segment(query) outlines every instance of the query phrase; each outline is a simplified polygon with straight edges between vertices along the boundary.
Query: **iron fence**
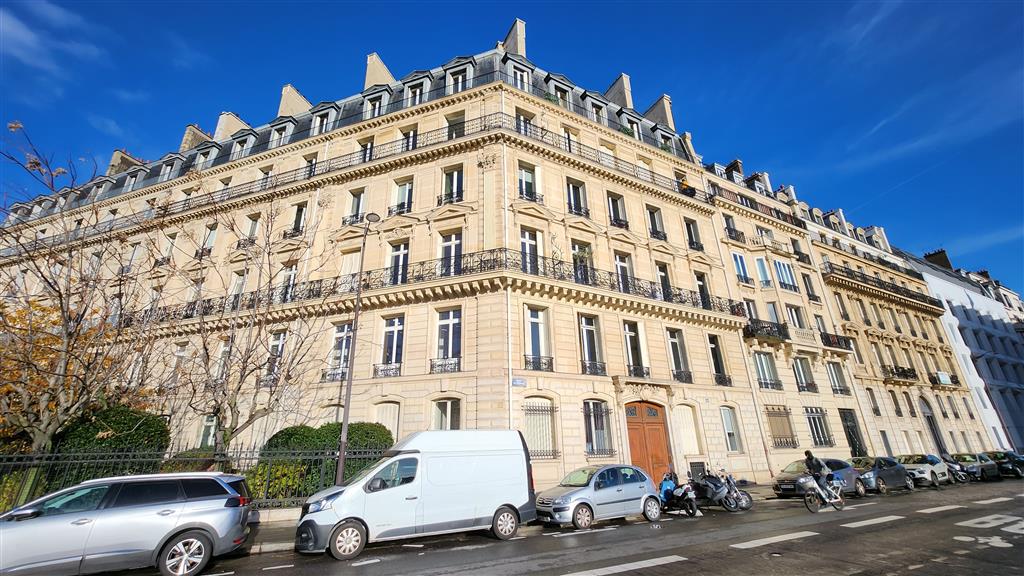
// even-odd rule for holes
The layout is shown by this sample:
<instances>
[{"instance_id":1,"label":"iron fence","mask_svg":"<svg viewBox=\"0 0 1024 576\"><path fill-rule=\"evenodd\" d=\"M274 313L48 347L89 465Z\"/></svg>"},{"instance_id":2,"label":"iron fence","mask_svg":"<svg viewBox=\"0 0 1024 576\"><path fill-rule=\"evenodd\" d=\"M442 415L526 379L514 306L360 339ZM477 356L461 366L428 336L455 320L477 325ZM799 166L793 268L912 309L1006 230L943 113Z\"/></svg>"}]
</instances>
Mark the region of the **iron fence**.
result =
<instances>
[{"instance_id":1,"label":"iron fence","mask_svg":"<svg viewBox=\"0 0 1024 576\"><path fill-rule=\"evenodd\" d=\"M298 507L309 495L335 484L338 450L266 449L247 447L217 453L211 448L165 451L128 449L120 451L0 455L0 511L8 510L42 496L87 480L117 476L173 472L216 471L234 473L246 477L253 503L258 508ZM346 477L350 477L378 460L389 447L351 449L346 452Z\"/></svg>"}]
</instances>

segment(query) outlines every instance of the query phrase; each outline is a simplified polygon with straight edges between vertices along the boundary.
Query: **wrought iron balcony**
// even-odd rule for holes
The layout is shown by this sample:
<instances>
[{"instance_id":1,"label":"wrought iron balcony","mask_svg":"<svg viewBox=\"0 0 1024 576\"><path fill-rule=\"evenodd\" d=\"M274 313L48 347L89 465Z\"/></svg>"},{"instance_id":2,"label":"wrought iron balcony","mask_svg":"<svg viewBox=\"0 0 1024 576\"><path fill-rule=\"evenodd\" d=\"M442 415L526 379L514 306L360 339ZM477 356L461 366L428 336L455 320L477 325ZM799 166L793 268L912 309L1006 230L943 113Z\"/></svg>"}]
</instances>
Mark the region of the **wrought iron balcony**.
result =
<instances>
[{"instance_id":1,"label":"wrought iron balcony","mask_svg":"<svg viewBox=\"0 0 1024 576\"><path fill-rule=\"evenodd\" d=\"M717 204L719 198L723 198L728 201L742 206L799 228L806 229L806 225L801 219L797 218L790 214L778 209L763 204L747 196L742 196L734 192L723 187L716 187L713 198Z\"/></svg>"},{"instance_id":2,"label":"wrought iron balcony","mask_svg":"<svg viewBox=\"0 0 1024 576\"><path fill-rule=\"evenodd\" d=\"M604 362L592 361L582 361L582 374L588 375L601 376L607 375L606 366Z\"/></svg>"},{"instance_id":3,"label":"wrought iron balcony","mask_svg":"<svg viewBox=\"0 0 1024 576\"><path fill-rule=\"evenodd\" d=\"M302 236L305 232L304 227L294 227L284 231L283 234L283 239L292 239L297 238Z\"/></svg>"},{"instance_id":4,"label":"wrought iron balcony","mask_svg":"<svg viewBox=\"0 0 1024 576\"><path fill-rule=\"evenodd\" d=\"M654 229L650 229L650 237L658 240L667 241L667 234L665 231Z\"/></svg>"},{"instance_id":5,"label":"wrought iron balcony","mask_svg":"<svg viewBox=\"0 0 1024 576\"><path fill-rule=\"evenodd\" d=\"M959 377L955 374L951 374L944 372L934 372L928 374L928 381L934 386L959 386L960 382Z\"/></svg>"},{"instance_id":6,"label":"wrought iron balcony","mask_svg":"<svg viewBox=\"0 0 1024 576\"><path fill-rule=\"evenodd\" d=\"M161 267L168 266L171 262L171 256L164 256L154 260L154 267Z\"/></svg>"},{"instance_id":7,"label":"wrought iron balcony","mask_svg":"<svg viewBox=\"0 0 1024 576\"><path fill-rule=\"evenodd\" d=\"M773 447L778 448L785 448L794 449L799 447L799 439L795 436L772 436Z\"/></svg>"},{"instance_id":8,"label":"wrought iron balcony","mask_svg":"<svg viewBox=\"0 0 1024 576\"><path fill-rule=\"evenodd\" d=\"M881 368L882 373L885 380L918 381L918 375L915 369L900 366L882 365Z\"/></svg>"},{"instance_id":9,"label":"wrought iron balcony","mask_svg":"<svg viewBox=\"0 0 1024 576\"><path fill-rule=\"evenodd\" d=\"M347 375L347 368L343 367L338 367L334 368L330 368L322 370L320 380L322 382L339 382L345 380Z\"/></svg>"},{"instance_id":10,"label":"wrought iron balcony","mask_svg":"<svg viewBox=\"0 0 1024 576\"><path fill-rule=\"evenodd\" d=\"M798 391L801 392L818 393L819 391L817 384L812 381L808 381L810 382L798 383Z\"/></svg>"},{"instance_id":11,"label":"wrought iron balcony","mask_svg":"<svg viewBox=\"0 0 1024 576\"><path fill-rule=\"evenodd\" d=\"M759 281L762 288L771 288L773 284L772 280L768 279L763 279Z\"/></svg>"},{"instance_id":12,"label":"wrought iron balcony","mask_svg":"<svg viewBox=\"0 0 1024 576\"><path fill-rule=\"evenodd\" d=\"M612 217L610 220L610 224L613 226L624 229L629 229L629 225L628 220L623 218Z\"/></svg>"},{"instance_id":13,"label":"wrought iron balcony","mask_svg":"<svg viewBox=\"0 0 1024 576\"><path fill-rule=\"evenodd\" d=\"M404 202L389 207L388 211L388 215L392 216L404 214L411 212L412 208L411 202Z\"/></svg>"},{"instance_id":14,"label":"wrought iron balcony","mask_svg":"<svg viewBox=\"0 0 1024 576\"><path fill-rule=\"evenodd\" d=\"M374 378L396 377L401 375L401 363L383 363L383 364L374 364Z\"/></svg>"},{"instance_id":15,"label":"wrought iron balcony","mask_svg":"<svg viewBox=\"0 0 1024 576\"><path fill-rule=\"evenodd\" d=\"M553 372L553 358L549 356L544 356L524 355L524 368L527 370Z\"/></svg>"},{"instance_id":16,"label":"wrought iron balcony","mask_svg":"<svg viewBox=\"0 0 1024 576\"><path fill-rule=\"evenodd\" d=\"M714 376L714 381L716 385L729 387L733 386L733 381L730 375L724 374L719 374L715 373Z\"/></svg>"},{"instance_id":17,"label":"wrought iron balcony","mask_svg":"<svg viewBox=\"0 0 1024 576\"><path fill-rule=\"evenodd\" d=\"M724 230L728 239L738 242L742 243L746 243L745 234L737 229L729 227L725 227Z\"/></svg>"},{"instance_id":18,"label":"wrought iron balcony","mask_svg":"<svg viewBox=\"0 0 1024 576\"><path fill-rule=\"evenodd\" d=\"M821 297L816 294L812 293L808 293L807 295L808 299L812 302L819 303L821 302Z\"/></svg>"},{"instance_id":19,"label":"wrought iron balcony","mask_svg":"<svg viewBox=\"0 0 1024 576\"><path fill-rule=\"evenodd\" d=\"M793 292L799 293L801 291L797 285L784 282L780 280L779 284L780 288Z\"/></svg>"},{"instance_id":20,"label":"wrought iron balcony","mask_svg":"<svg viewBox=\"0 0 1024 576\"><path fill-rule=\"evenodd\" d=\"M758 383L760 388L764 389L775 390L783 390L783 385L781 381L775 378L763 379L765 378L758 378Z\"/></svg>"},{"instance_id":21,"label":"wrought iron balcony","mask_svg":"<svg viewBox=\"0 0 1024 576\"><path fill-rule=\"evenodd\" d=\"M236 249L245 249L254 246L256 241L254 237L243 237L238 240L236 244Z\"/></svg>"},{"instance_id":22,"label":"wrought iron balcony","mask_svg":"<svg viewBox=\"0 0 1024 576\"><path fill-rule=\"evenodd\" d=\"M360 213L352 214L343 217L341 222L343 226L354 225L364 222L365 214L361 212Z\"/></svg>"},{"instance_id":23,"label":"wrought iron balcony","mask_svg":"<svg viewBox=\"0 0 1024 576\"><path fill-rule=\"evenodd\" d=\"M541 204L545 203L543 195L534 191L533 192L525 191L520 191L519 196L520 199Z\"/></svg>"},{"instance_id":24,"label":"wrought iron balcony","mask_svg":"<svg viewBox=\"0 0 1024 576\"><path fill-rule=\"evenodd\" d=\"M935 298L896 284L882 280L845 266L839 266L826 261L822 266L822 272L826 279L833 276L855 281L925 304L938 308L943 308L942 302Z\"/></svg>"},{"instance_id":25,"label":"wrought iron balcony","mask_svg":"<svg viewBox=\"0 0 1024 576\"><path fill-rule=\"evenodd\" d=\"M461 357L453 357L449 358L439 358L431 359L430 366L430 371L432 374L443 373L456 373L461 371Z\"/></svg>"},{"instance_id":26,"label":"wrought iron balcony","mask_svg":"<svg viewBox=\"0 0 1024 576\"><path fill-rule=\"evenodd\" d=\"M212 252L212 248L208 247L200 248L195 251L194 255L196 259L201 259L210 256Z\"/></svg>"},{"instance_id":27,"label":"wrought iron balcony","mask_svg":"<svg viewBox=\"0 0 1024 576\"><path fill-rule=\"evenodd\" d=\"M741 274L737 274L737 278L739 282L743 284L754 285L754 281L751 277Z\"/></svg>"},{"instance_id":28,"label":"wrought iron balcony","mask_svg":"<svg viewBox=\"0 0 1024 576\"><path fill-rule=\"evenodd\" d=\"M790 340L789 327L785 324L755 319L751 319L748 324L744 327L744 337L778 341Z\"/></svg>"},{"instance_id":29,"label":"wrought iron balcony","mask_svg":"<svg viewBox=\"0 0 1024 576\"><path fill-rule=\"evenodd\" d=\"M844 336L825 332L821 332L820 335L822 344L827 347L845 350L852 351L853 347L852 343L852 339Z\"/></svg>"},{"instance_id":30,"label":"wrought iron balcony","mask_svg":"<svg viewBox=\"0 0 1024 576\"><path fill-rule=\"evenodd\" d=\"M810 255L806 253L798 251L794 251L794 255L798 261L804 264L808 265L812 265L812 261Z\"/></svg>"},{"instance_id":31,"label":"wrought iron balcony","mask_svg":"<svg viewBox=\"0 0 1024 576\"><path fill-rule=\"evenodd\" d=\"M571 214L587 218L590 218L590 213L589 208L577 206L570 204L567 207L567 212Z\"/></svg>"},{"instance_id":32,"label":"wrought iron balcony","mask_svg":"<svg viewBox=\"0 0 1024 576\"><path fill-rule=\"evenodd\" d=\"M691 250L700 251L704 251L704 244L698 241L690 240L688 244Z\"/></svg>"},{"instance_id":33,"label":"wrought iron balcony","mask_svg":"<svg viewBox=\"0 0 1024 576\"><path fill-rule=\"evenodd\" d=\"M672 373L673 380L682 383L693 383L693 375L691 371L687 370L673 370Z\"/></svg>"},{"instance_id":34,"label":"wrought iron balcony","mask_svg":"<svg viewBox=\"0 0 1024 576\"><path fill-rule=\"evenodd\" d=\"M833 384L831 388L834 395L842 395L849 396L853 394L850 388L844 384Z\"/></svg>"},{"instance_id":35,"label":"wrought iron balcony","mask_svg":"<svg viewBox=\"0 0 1024 576\"><path fill-rule=\"evenodd\" d=\"M650 368L646 366L640 365L627 365L626 367L627 373L629 376L641 378L650 378Z\"/></svg>"},{"instance_id":36,"label":"wrought iron balcony","mask_svg":"<svg viewBox=\"0 0 1024 576\"><path fill-rule=\"evenodd\" d=\"M459 203L463 201L463 196L461 192L457 194L442 194L437 197L437 206L440 206L450 204Z\"/></svg>"}]
</instances>

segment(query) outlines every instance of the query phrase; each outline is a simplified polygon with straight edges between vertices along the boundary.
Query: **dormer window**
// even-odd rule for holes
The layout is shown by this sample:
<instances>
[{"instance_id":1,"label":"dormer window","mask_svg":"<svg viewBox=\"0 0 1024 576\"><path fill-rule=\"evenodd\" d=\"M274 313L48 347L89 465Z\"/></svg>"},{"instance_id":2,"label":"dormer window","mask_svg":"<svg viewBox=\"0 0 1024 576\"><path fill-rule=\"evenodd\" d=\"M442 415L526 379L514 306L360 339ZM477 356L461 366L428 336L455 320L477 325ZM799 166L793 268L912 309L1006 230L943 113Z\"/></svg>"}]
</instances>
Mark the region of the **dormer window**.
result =
<instances>
[{"instance_id":1,"label":"dormer window","mask_svg":"<svg viewBox=\"0 0 1024 576\"><path fill-rule=\"evenodd\" d=\"M208 150L197 154L196 159L194 163L194 168L197 170L202 170L208 167L211 160L212 152Z\"/></svg>"},{"instance_id":2,"label":"dormer window","mask_svg":"<svg viewBox=\"0 0 1024 576\"><path fill-rule=\"evenodd\" d=\"M330 130L331 120L331 111L326 111L314 116L312 124L312 135L318 135L326 132Z\"/></svg>"},{"instance_id":3,"label":"dormer window","mask_svg":"<svg viewBox=\"0 0 1024 576\"><path fill-rule=\"evenodd\" d=\"M568 90L559 87L555 87L554 92L558 105L569 109L570 95Z\"/></svg>"},{"instance_id":4,"label":"dormer window","mask_svg":"<svg viewBox=\"0 0 1024 576\"><path fill-rule=\"evenodd\" d=\"M720 165L716 164L714 166L714 171L716 175L722 178L727 178L727 175L724 167Z\"/></svg>"},{"instance_id":5,"label":"dormer window","mask_svg":"<svg viewBox=\"0 0 1024 576\"><path fill-rule=\"evenodd\" d=\"M234 148L231 157L232 160L243 157L249 154L251 150L253 140L252 137L246 137L235 141Z\"/></svg>"},{"instance_id":6,"label":"dormer window","mask_svg":"<svg viewBox=\"0 0 1024 576\"><path fill-rule=\"evenodd\" d=\"M513 85L518 89L525 91L528 91L530 86L530 75L529 71L517 67L513 67L512 76Z\"/></svg>"},{"instance_id":7,"label":"dormer window","mask_svg":"<svg viewBox=\"0 0 1024 576\"><path fill-rule=\"evenodd\" d=\"M642 141L642 137L640 124L638 122L631 120L627 120L627 125L632 134L635 139Z\"/></svg>"},{"instance_id":8,"label":"dormer window","mask_svg":"<svg viewBox=\"0 0 1024 576\"><path fill-rule=\"evenodd\" d=\"M766 194L766 190L763 184L759 181L755 181L754 184L755 191L760 194L764 195Z\"/></svg>"},{"instance_id":9,"label":"dormer window","mask_svg":"<svg viewBox=\"0 0 1024 576\"><path fill-rule=\"evenodd\" d=\"M594 121L603 124L605 123L605 114L604 107L597 104L593 104L590 113L590 118Z\"/></svg>"},{"instance_id":10,"label":"dormer window","mask_svg":"<svg viewBox=\"0 0 1024 576\"><path fill-rule=\"evenodd\" d=\"M123 187L123 191L126 192L133 190L137 180L137 175L131 174L126 177L125 183Z\"/></svg>"},{"instance_id":11,"label":"dormer window","mask_svg":"<svg viewBox=\"0 0 1024 576\"><path fill-rule=\"evenodd\" d=\"M174 169L175 162L171 161L163 164L160 170L158 181L161 182L167 181L171 176Z\"/></svg>"},{"instance_id":12,"label":"dormer window","mask_svg":"<svg viewBox=\"0 0 1024 576\"><path fill-rule=\"evenodd\" d=\"M421 104L423 102L424 94L423 84L419 84L408 88L407 106L413 106Z\"/></svg>"},{"instance_id":13,"label":"dormer window","mask_svg":"<svg viewBox=\"0 0 1024 576\"><path fill-rule=\"evenodd\" d=\"M272 132L269 148L275 148L287 143L289 127L286 125L275 128Z\"/></svg>"},{"instance_id":14,"label":"dormer window","mask_svg":"<svg viewBox=\"0 0 1024 576\"><path fill-rule=\"evenodd\" d=\"M384 114L383 96L379 96L367 100L365 106L366 118L374 118Z\"/></svg>"},{"instance_id":15,"label":"dormer window","mask_svg":"<svg viewBox=\"0 0 1024 576\"><path fill-rule=\"evenodd\" d=\"M449 93L454 94L463 91L468 88L468 69L462 69L457 71L453 71L450 75L449 87L450 87Z\"/></svg>"}]
</instances>

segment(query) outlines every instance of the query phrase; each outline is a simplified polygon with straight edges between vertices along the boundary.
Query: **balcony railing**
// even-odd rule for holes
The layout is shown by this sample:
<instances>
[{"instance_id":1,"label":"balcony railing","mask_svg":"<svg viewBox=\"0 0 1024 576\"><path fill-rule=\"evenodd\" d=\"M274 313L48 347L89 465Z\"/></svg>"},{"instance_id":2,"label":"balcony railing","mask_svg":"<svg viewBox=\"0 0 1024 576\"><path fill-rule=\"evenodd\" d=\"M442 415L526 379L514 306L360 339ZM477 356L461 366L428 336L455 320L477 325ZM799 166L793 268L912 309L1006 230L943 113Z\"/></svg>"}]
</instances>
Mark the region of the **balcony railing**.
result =
<instances>
[{"instance_id":1,"label":"balcony railing","mask_svg":"<svg viewBox=\"0 0 1024 576\"><path fill-rule=\"evenodd\" d=\"M412 202L403 202L390 206L388 209L388 216L394 216L408 213L412 211Z\"/></svg>"},{"instance_id":2,"label":"balcony railing","mask_svg":"<svg viewBox=\"0 0 1024 576\"><path fill-rule=\"evenodd\" d=\"M775 378L758 378L758 383L760 388L764 389L777 390L783 390L783 385L781 381Z\"/></svg>"},{"instance_id":3,"label":"balcony railing","mask_svg":"<svg viewBox=\"0 0 1024 576\"><path fill-rule=\"evenodd\" d=\"M640 365L627 365L626 368L627 373L629 376L641 378L650 378L650 368L646 366Z\"/></svg>"},{"instance_id":4,"label":"balcony railing","mask_svg":"<svg viewBox=\"0 0 1024 576\"><path fill-rule=\"evenodd\" d=\"M582 374L588 375L601 376L607 375L606 366L604 362L592 361L582 361Z\"/></svg>"},{"instance_id":5,"label":"balcony railing","mask_svg":"<svg viewBox=\"0 0 1024 576\"><path fill-rule=\"evenodd\" d=\"M763 288L771 288L773 284L772 280L768 279L764 279L760 280L760 286Z\"/></svg>"},{"instance_id":6,"label":"balcony railing","mask_svg":"<svg viewBox=\"0 0 1024 576\"><path fill-rule=\"evenodd\" d=\"M778 209L763 204L747 196L741 198L739 194L720 186L716 186L713 198L723 198L735 204L741 205L755 211L799 228L806 228L806 224L801 219L797 218L790 214Z\"/></svg>"},{"instance_id":7,"label":"balcony railing","mask_svg":"<svg viewBox=\"0 0 1024 576\"><path fill-rule=\"evenodd\" d=\"M590 218L590 213L589 208L577 206L570 204L567 207L567 212L571 214L587 218Z\"/></svg>"},{"instance_id":8,"label":"balcony railing","mask_svg":"<svg viewBox=\"0 0 1024 576\"><path fill-rule=\"evenodd\" d=\"M943 308L942 302L935 298L890 282L884 281L856 270L826 262L822 266L822 272L824 276L836 275L855 281L926 304L939 308Z\"/></svg>"},{"instance_id":9,"label":"balcony railing","mask_svg":"<svg viewBox=\"0 0 1024 576\"><path fill-rule=\"evenodd\" d=\"M821 302L821 297L816 294L812 293L808 293L807 296L809 301L819 303Z\"/></svg>"},{"instance_id":10,"label":"balcony railing","mask_svg":"<svg viewBox=\"0 0 1024 576\"><path fill-rule=\"evenodd\" d=\"M725 227L724 230L728 239L738 242L742 243L746 242L745 236L743 232L737 229L729 227Z\"/></svg>"},{"instance_id":11,"label":"balcony railing","mask_svg":"<svg viewBox=\"0 0 1024 576\"><path fill-rule=\"evenodd\" d=\"M847 245L840 242L836 238L833 242L823 243L825 244L862 258L884 267L900 273L920 280L924 279L923 275L915 270L904 267L867 252L862 251L851 244Z\"/></svg>"},{"instance_id":12,"label":"balcony railing","mask_svg":"<svg viewBox=\"0 0 1024 576\"><path fill-rule=\"evenodd\" d=\"M698 241L690 240L688 244L691 250L700 251L704 251L704 247L703 243Z\"/></svg>"},{"instance_id":13,"label":"balcony railing","mask_svg":"<svg viewBox=\"0 0 1024 576\"><path fill-rule=\"evenodd\" d=\"M717 373L713 375L714 382L716 385L723 386L731 387L733 384L733 380L730 375L724 374L719 374Z\"/></svg>"},{"instance_id":14,"label":"balcony railing","mask_svg":"<svg viewBox=\"0 0 1024 576\"><path fill-rule=\"evenodd\" d=\"M682 383L693 383L693 375L691 371L687 370L673 370L672 373L673 380Z\"/></svg>"},{"instance_id":15,"label":"balcony railing","mask_svg":"<svg viewBox=\"0 0 1024 576\"><path fill-rule=\"evenodd\" d=\"M524 355L524 368L527 370L553 372L553 358L549 356L544 356Z\"/></svg>"},{"instance_id":16,"label":"balcony railing","mask_svg":"<svg viewBox=\"0 0 1024 576\"><path fill-rule=\"evenodd\" d=\"M254 246L256 241L254 237L243 237L238 240L236 244L236 249L245 249Z\"/></svg>"},{"instance_id":17,"label":"balcony railing","mask_svg":"<svg viewBox=\"0 0 1024 576\"><path fill-rule=\"evenodd\" d=\"M347 215L348 216L343 217L341 222L342 226L354 225L364 222L365 214L361 212L360 213Z\"/></svg>"},{"instance_id":18,"label":"balcony railing","mask_svg":"<svg viewBox=\"0 0 1024 576\"><path fill-rule=\"evenodd\" d=\"M849 396L853 394L850 388L844 384L833 384L831 388L834 395L842 395Z\"/></svg>"},{"instance_id":19,"label":"balcony railing","mask_svg":"<svg viewBox=\"0 0 1024 576\"><path fill-rule=\"evenodd\" d=\"M772 436L773 447L778 448L787 448L792 449L799 448L799 439L795 436Z\"/></svg>"},{"instance_id":20,"label":"balcony railing","mask_svg":"<svg viewBox=\"0 0 1024 576\"><path fill-rule=\"evenodd\" d=\"M755 319L751 319L748 324L744 327L744 336L747 338L753 338L782 341L791 339L787 324L785 324Z\"/></svg>"},{"instance_id":21,"label":"balcony railing","mask_svg":"<svg viewBox=\"0 0 1024 576\"><path fill-rule=\"evenodd\" d=\"M959 377L955 374L951 374L943 372L939 373L934 372L928 374L928 379L931 384L935 386L959 386L960 382Z\"/></svg>"},{"instance_id":22,"label":"balcony railing","mask_svg":"<svg viewBox=\"0 0 1024 576\"><path fill-rule=\"evenodd\" d=\"M544 198L542 194L535 192L520 191L519 196L520 199L541 204L545 203L544 202Z\"/></svg>"},{"instance_id":23,"label":"balcony railing","mask_svg":"<svg viewBox=\"0 0 1024 576\"><path fill-rule=\"evenodd\" d=\"M792 246L783 242L775 240L766 236L759 235L751 238L751 244L767 248L774 251L788 255L793 254Z\"/></svg>"},{"instance_id":24,"label":"balcony railing","mask_svg":"<svg viewBox=\"0 0 1024 576\"><path fill-rule=\"evenodd\" d=\"M808 381L810 382L798 383L798 391L801 392L818 393L819 391L817 384L812 381Z\"/></svg>"},{"instance_id":25,"label":"balcony railing","mask_svg":"<svg viewBox=\"0 0 1024 576\"><path fill-rule=\"evenodd\" d=\"M299 227L295 228L292 228L284 231L282 235L283 239L292 239L300 237L304 234L305 231L303 227Z\"/></svg>"},{"instance_id":26,"label":"balcony railing","mask_svg":"<svg viewBox=\"0 0 1024 576\"><path fill-rule=\"evenodd\" d=\"M844 336L829 333L825 332L821 332L820 335L822 344L827 347L852 351L853 347L852 343L852 339Z\"/></svg>"},{"instance_id":27,"label":"balcony railing","mask_svg":"<svg viewBox=\"0 0 1024 576\"><path fill-rule=\"evenodd\" d=\"M801 291L797 285L781 281L779 283L780 288L793 292L799 293Z\"/></svg>"},{"instance_id":28,"label":"balcony railing","mask_svg":"<svg viewBox=\"0 0 1024 576\"><path fill-rule=\"evenodd\" d=\"M201 259L210 256L212 252L212 248L208 247L200 248L195 251L194 256L197 259Z\"/></svg>"},{"instance_id":29,"label":"balcony railing","mask_svg":"<svg viewBox=\"0 0 1024 576\"><path fill-rule=\"evenodd\" d=\"M460 193L456 194L442 194L437 197L437 206L440 206L450 204L459 203L463 201L463 195Z\"/></svg>"},{"instance_id":30,"label":"balcony railing","mask_svg":"<svg viewBox=\"0 0 1024 576\"><path fill-rule=\"evenodd\" d=\"M797 260L802 263L808 265L812 265L812 261L810 255L806 253L798 251L796 251L793 253Z\"/></svg>"},{"instance_id":31,"label":"balcony railing","mask_svg":"<svg viewBox=\"0 0 1024 576\"><path fill-rule=\"evenodd\" d=\"M650 229L650 237L654 239L665 241L668 239L667 234L665 231L654 229Z\"/></svg>"},{"instance_id":32,"label":"balcony railing","mask_svg":"<svg viewBox=\"0 0 1024 576\"><path fill-rule=\"evenodd\" d=\"M430 364L430 373L434 374L443 373L457 373L461 371L461 357L452 357L450 358L439 358L431 359Z\"/></svg>"},{"instance_id":33,"label":"balcony railing","mask_svg":"<svg viewBox=\"0 0 1024 576\"><path fill-rule=\"evenodd\" d=\"M383 363L383 364L374 364L374 378L396 377L401 375L401 363Z\"/></svg>"},{"instance_id":34,"label":"balcony railing","mask_svg":"<svg viewBox=\"0 0 1024 576\"><path fill-rule=\"evenodd\" d=\"M886 365L881 365L881 372L886 380L918 381L918 375L915 369L900 366Z\"/></svg>"},{"instance_id":35,"label":"balcony railing","mask_svg":"<svg viewBox=\"0 0 1024 576\"><path fill-rule=\"evenodd\" d=\"M341 367L336 368L329 368L322 371L320 381L323 382L339 382L346 379L347 372L347 368Z\"/></svg>"},{"instance_id":36,"label":"balcony railing","mask_svg":"<svg viewBox=\"0 0 1024 576\"><path fill-rule=\"evenodd\" d=\"M609 219L612 226L624 229L629 229L629 223L627 219L613 217Z\"/></svg>"},{"instance_id":37,"label":"balcony railing","mask_svg":"<svg viewBox=\"0 0 1024 576\"><path fill-rule=\"evenodd\" d=\"M751 277L741 274L737 274L737 278L740 283L744 284L753 285L755 281Z\"/></svg>"}]
</instances>

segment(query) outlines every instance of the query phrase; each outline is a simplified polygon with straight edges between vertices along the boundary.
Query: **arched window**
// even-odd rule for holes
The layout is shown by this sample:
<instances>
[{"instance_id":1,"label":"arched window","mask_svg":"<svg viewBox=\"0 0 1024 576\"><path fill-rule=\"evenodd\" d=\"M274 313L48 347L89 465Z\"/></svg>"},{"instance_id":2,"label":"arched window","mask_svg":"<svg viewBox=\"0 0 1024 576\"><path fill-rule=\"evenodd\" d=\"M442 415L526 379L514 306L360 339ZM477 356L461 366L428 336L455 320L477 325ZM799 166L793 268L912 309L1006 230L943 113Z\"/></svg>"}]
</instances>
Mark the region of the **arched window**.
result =
<instances>
[{"instance_id":1,"label":"arched window","mask_svg":"<svg viewBox=\"0 0 1024 576\"><path fill-rule=\"evenodd\" d=\"M382 402L375 405L374 422L381 424L387 428L391 433L393 439L397 442L399 438L400 406L398 402Z\"/></svg>"},{"instance_id":2,"label":"arched window","mask_svg":"<svg viewBox=\"0 0 1024 576\"><path fill-rule=\"evenodd\" d=\"M610 426L610 410L607 403L601 400L592 399L584 401L583 406L585 433L585 450L587 455L614 455Z\"/></svg>"},{"instance_id":3,"label":"arched window","mask_svg":"<svg viewBox=\"0 0 1024 576\"><path fill-rule=\"evenodd\" d=\"M727 450L731 452L742 452L742 441L736 412L734 408L727 406L721 406L720 409Z\"/></svg>"},{"instance_id":4,"label":"arched window","mask_svg":"<svg viewBox=\"0 0 1024 576\"><path fill-rule=\"evenodd\" d=\"M434 401L433 407L432 430L457 430L461 428L461 413L460 400L453 398L445 398Z\"/></svg>"},{"instance_id":5,"label":"arched window","mask_svg":"<svg viewBox=\"0 0 1024 576\"><path fill-rule=\"evenodd\" d=\"M523 433L532 459L553 459L558 456L555 440L555 407L550 399L543 397L527 397L523 404L524 420Z\"/></svg>"}]
</instances>

